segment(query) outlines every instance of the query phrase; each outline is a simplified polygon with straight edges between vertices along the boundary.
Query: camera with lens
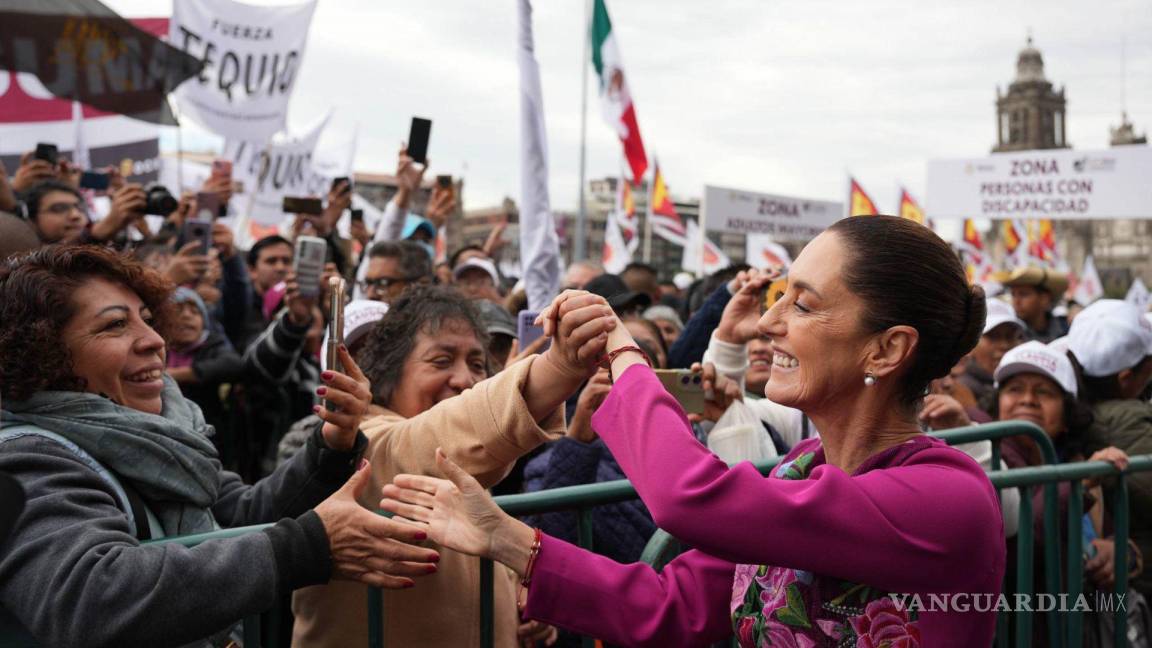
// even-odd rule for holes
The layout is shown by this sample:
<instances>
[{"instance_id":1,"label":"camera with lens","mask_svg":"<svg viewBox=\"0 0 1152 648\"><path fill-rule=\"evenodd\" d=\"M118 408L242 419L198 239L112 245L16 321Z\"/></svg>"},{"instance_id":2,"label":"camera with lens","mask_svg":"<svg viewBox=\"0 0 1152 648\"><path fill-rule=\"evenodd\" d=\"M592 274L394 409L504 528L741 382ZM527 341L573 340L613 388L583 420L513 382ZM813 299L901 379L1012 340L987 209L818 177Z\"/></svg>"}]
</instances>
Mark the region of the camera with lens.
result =
<instances>
[{"instance_id":1,"label":"camera with lens","mask_svg":"<svg viewBox=\"0 0 1152 648\"><path fill-rule=\"evenodd\" d=\"M144 211L144 215L152 215L167 216L178 209L178 201L168 189L158 183L154 182L149 184L144 187L146 199L146 203Z\"/></svg>"}]
</instances>

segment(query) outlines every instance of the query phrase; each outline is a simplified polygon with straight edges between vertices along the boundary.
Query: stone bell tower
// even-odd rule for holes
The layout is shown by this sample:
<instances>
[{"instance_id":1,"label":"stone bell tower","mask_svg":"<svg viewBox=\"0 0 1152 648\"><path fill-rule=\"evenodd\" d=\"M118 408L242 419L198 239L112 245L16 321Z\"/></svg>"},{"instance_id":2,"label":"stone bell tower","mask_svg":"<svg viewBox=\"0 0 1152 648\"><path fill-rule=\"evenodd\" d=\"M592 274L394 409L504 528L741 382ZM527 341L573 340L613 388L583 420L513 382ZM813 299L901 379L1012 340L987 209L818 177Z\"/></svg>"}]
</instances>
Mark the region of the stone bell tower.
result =
<instances>
[{"instance_id":1,"label":"stone bell tower","mask_svg":"<svg viewBox=\"0 0 1152 648\"><path fill-rule=\"evenodd\" d=\"M1043 59L1039 50L1034 47L1030 35L1025 48L1018 55L1016 76L1004 95L997 86L997 143L992 152L1001 152L1040 149L1069 148L1066 138L1066 104L1063 87L1057 92L1045 76Z\"/></svg>"}]
</instances>

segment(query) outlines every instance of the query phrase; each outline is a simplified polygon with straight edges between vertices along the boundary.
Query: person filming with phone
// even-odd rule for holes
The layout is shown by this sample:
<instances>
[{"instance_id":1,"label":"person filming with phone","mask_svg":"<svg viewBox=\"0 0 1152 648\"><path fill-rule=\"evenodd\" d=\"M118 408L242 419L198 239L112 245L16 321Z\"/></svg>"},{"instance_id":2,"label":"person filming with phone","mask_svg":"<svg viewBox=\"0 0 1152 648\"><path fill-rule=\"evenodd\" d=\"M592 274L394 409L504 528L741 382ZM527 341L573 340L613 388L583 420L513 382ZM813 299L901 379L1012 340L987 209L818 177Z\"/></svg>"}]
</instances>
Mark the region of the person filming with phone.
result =
<instances>
[{"instance_id":1,"label":"person filming with phone","mask_svg":"<svg viewBox=\"0 0 1152 648\"><path fill-rule=\"evenodd\" d=\"M889 593L998 596L1004 572L1005 540L995 489L970 457L920 432L915 411L931 379L944 375L977 343L986 316L983 290L968 285L963 268L950 247L927 228L905 219L880 216L842 219L811 241L791 266L786 293L756 322L757 330L772 340L774 369L764 391L770 400L805 411L822 433L796 445L766 479L748 462L729 467L697 442L679 405L665 390L623 325L611 328L606 345L588 358L588 370L602 357L615 384L591 421L660 527L693 548L658 571L645 564L624 565L547 536L502 512L474 479L450 457L437 453L437 463L448 481L421 474L398 475L383 491L382 508L420 524L441 547L499 561L517 573L525 616L623 645L707 645L735 634L742 648L769 645L880 645L884 642L958 648L992 643L996 611L921 611L918 616L897 607ZM587 294L566 291L540 316L555 347L572 333L571 314L589 307ZM739 292L756 296L769 280L749 280Z\"/></svg>"},{"instance_id":2,"label":"person filming with phone","mask_svg":"<svg viewBox=\"0 0 1152 648\"><path fill-rule=\"evenodd\" d=\"M17 478L29 499L0 560L0 615L7 637L23 645L223 645L242 618L265 609L293 589L340 578L387 588L407 588L434 569L438 552L411 544L423 540L423 531L376 515L357 504L372 470L361 457L368 441L359 430L371 397L370 385L349 354L342 352L343 372L326 372L320 394L338 409L316 409L322 421L299 454L266 479L250 486L222 468L199 407L184 398L164 369L168 332L175 326L171 286L154 271L103 247L56 245L14 257L0 265L0 394L0 470ZM266 530L186 547L176 544L141 544L147 540L263 523L276 523ZM24 628L17 639L11 632L13 625Z\"/></svg>"}]
</instances>

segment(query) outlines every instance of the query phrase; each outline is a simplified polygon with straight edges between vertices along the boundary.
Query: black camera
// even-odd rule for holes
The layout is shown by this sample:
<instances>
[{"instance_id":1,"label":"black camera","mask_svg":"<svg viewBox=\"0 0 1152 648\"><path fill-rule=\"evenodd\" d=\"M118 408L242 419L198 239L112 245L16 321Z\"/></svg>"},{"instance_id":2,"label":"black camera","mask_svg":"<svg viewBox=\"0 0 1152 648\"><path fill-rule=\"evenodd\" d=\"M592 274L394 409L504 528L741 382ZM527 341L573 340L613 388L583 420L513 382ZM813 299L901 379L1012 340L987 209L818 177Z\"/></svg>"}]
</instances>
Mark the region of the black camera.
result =
<instances>
[{"instance_id":1,"label":"black camera","mask_svg":"<svg viewBox=\"0 0 1152 648\"><path fill-rule=\"evenodd\" d=\"M153 182L145 186L144 190L146 197L146 202L144 214L151 215L167 216L178 209L178 201L168 189L158 183Z\"/></svg>"}]
</instances>

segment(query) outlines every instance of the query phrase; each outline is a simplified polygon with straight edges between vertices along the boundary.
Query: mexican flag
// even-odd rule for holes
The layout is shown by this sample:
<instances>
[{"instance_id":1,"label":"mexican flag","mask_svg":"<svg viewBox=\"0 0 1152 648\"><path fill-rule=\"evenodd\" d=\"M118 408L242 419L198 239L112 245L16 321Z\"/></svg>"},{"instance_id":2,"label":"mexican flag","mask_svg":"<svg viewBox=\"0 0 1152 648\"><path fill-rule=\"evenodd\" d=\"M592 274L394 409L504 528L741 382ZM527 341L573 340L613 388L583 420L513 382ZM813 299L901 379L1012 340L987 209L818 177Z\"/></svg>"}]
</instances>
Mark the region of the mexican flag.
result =
<instances>
[{"instance_id":1,"label":"mexican flag","mask_svg":"<svg viewBox=\"0 0 1152 648\"><path fill-rule=\"evenodd\" d=\"M623 145L625 157L633 175L632 182L639 183L647 168L647 159L634 108L622 65L622 61L604 0L595 0L591 30L592 62L599 77L599 91L603 116L609 125L618 135Z\"/></svg>"}]
</instances>

